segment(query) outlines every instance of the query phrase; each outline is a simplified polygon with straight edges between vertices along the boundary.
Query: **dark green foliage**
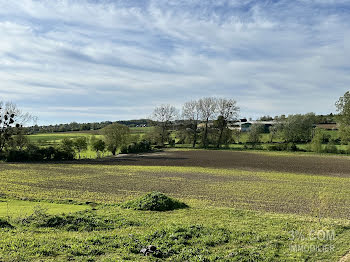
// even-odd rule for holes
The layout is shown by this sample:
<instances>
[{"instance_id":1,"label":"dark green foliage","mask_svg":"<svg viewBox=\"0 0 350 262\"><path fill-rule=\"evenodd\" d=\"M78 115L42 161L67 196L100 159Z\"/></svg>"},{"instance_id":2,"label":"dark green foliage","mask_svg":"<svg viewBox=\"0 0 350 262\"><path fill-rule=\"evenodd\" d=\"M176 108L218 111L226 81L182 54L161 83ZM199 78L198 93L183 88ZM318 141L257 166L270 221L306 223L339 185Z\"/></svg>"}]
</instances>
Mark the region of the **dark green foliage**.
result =
<instances>
[{"instance_id":1,"label":"dark green foliage","mask_svg":"<svg viewBox=\"0 0 350 262\"><path fill-rule=\"evenodd\" d=\"M259 124L255 124L253 125L252 125L248 134L248 142L252 143L253 144L260 143L261 141L261 136L263 132L264 134L264 126Z\"/></svg>"},{"instance_id":2,"label":"dark green foliage","mask_svg":"<svg viewBox=\"0 0 350 262\"><path fill-rule=\"evenodd\" d=\"M127 126L116 123L115 123L105 127L102 131L103 136L104 134L104 139L106 143L107 149L114 155L116 154L117 150L128 144L128 142L130 139L130 130Z\"/></svg>"},{"instance_id":3,"label":"dark green foliage","mask_svg":"<svg viewBox=\"0 0 350 262\"><path fill-rule=\"evenodd\" d=\"M324 151L326 153L338 153L338 150L334 141L332 140L325 146Z\"/></svg>"},{"instance_id":4,"label":"dark green foliage","mask_svg":"<svg viewBox=\"0 0 350 262\"><path fill-rule=\"evenodd\" d=\"M153 192L148 194L147 194L135 200L129 201L123 204L122 207L136 210L153 211L168 211L178 209L185 208L189 207L186 204L179 201L171 198L161 193L157 192Z\"/></svg>"},{"instance_id":5,"label":"dark green foliage","mask_svg":"<svg viewBox=\"0 0 350 262\"><path fill-rule=\"evenodd\" d=\"M0 228L13 228L13 227L10 223L5 220L0 218Z\"/></svg>"},{"instance_id":6,"label":"dark green foliage","mask_svg":"<svg viewBox=\"0 0 350 262\"><path fill-rule=\"evenodd\" d=\"M15 149L7 151L5 154L5 160L8 162L15 162L38 161L44 161L53 160L57 161L66 160L72 160L74 159L74 155L71 151L66 151L60 148L49 147L45 148L40 148L34 145L29 145L26 149L20 150Z\"/></svg>"},{"instance_id":7,"label":"dark green foliage","mask_svg":"<svg viewBox=\"0 0 350 262\"><path fill-rule=\"evenodd\" d=\"M96 150L96 152L99 158L99 152L103 152L105 150L106 146L105 142L103 140L99 139L95 140L93 140L92 143L92 147L95 152Z\"/></svg>"},{"instance_id":8,"label":"dark green foliage","mask_svg":"<svg viewBox=\"0 0 350 262\"><path fill-rule=\"evenodd\" d=\"M281 134L284 140L288 142L292 142L296 143L303 142L307 142L311 140L312 136L313 125L315 122L315 114L313 113L307 113L309 114L301 115L300 114L294 115L290 115L287 120L283 121Z\"/></svg>"},{"instance_id":9,"label":"dark green foliage","mask_svg":"<svg viewBox=\"0 0 350 262\"><path fill-rule=\"evenodd\" d=\"M279 143L277 144L270 145L266 148L270 151L289 151L293 152L298 151L302 151L293 143Z\"/></svg>"},{"instance_id":10,"label":"dark green foliage","mask_svg":"<svg viewBox=\"0 0 350 262\"><path fill-rule=\"evenodd\" d=\"M149 152L152 151L151 143L148 141L144 140L140 142L133 143L130 145L126 147L123 147L121 151L122 154L137 153Z\"/></svg>"}]
</instances>

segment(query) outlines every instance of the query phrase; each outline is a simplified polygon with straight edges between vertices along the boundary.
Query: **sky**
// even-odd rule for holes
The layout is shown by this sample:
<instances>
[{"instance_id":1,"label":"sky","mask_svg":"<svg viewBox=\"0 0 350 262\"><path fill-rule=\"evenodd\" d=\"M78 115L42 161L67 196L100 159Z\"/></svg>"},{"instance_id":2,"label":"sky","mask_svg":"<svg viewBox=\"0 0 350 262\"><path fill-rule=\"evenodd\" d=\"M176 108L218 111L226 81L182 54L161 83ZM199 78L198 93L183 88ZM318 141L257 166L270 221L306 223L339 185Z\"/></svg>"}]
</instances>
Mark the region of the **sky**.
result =
<instances>
[{"instance_id":1,"label":"sky","mask_svg":"<svg viewBox=\"0 0 350 262\"><path fill-rule=\"evenodd\" d=\"M12 101L21 109L38 117L38 124L49 124L75 122L96 122L146 118L150 116L154 108L162 104L171 104L181 109L183 102L208 96L232 98L236 100L241 109L240 116L256 118L260 116L314 112L320 114L335 113L334 102L350 88L350 0L226 0L18 0L14 1L0 0L0 101Z\"/></svg>"}]
</instances>

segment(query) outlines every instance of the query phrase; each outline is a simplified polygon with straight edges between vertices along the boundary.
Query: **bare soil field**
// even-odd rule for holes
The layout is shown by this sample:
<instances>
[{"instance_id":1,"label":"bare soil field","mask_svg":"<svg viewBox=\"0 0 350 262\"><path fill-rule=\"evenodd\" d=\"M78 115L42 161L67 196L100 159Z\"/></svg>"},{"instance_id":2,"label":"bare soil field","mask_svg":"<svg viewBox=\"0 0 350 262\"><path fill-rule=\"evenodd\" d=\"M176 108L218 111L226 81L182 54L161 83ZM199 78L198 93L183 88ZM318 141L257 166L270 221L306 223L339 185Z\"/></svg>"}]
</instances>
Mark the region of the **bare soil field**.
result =
<instances>
[{"instance_id":1,"label":"bare soil field","mask_svg":"<svg viewBox=\"0 0 350 262\"><path fill-rule=\"evenodd\" d=\"M101 159L93 160L80 161L80 163L89 164L87 163L96 164L127 165L162 166L182 166L195 167L228 168L246 170L279 172L296 173L334 176L345 177L350 177L350 158L342 157L335 157L292 155L293 156L280 155L282 156L255 153L243 152L204 150L190 150L188 151L167 151L154 153L126 155L120 155L117 157L110 157Z\"/></svg>"}]
</instances>

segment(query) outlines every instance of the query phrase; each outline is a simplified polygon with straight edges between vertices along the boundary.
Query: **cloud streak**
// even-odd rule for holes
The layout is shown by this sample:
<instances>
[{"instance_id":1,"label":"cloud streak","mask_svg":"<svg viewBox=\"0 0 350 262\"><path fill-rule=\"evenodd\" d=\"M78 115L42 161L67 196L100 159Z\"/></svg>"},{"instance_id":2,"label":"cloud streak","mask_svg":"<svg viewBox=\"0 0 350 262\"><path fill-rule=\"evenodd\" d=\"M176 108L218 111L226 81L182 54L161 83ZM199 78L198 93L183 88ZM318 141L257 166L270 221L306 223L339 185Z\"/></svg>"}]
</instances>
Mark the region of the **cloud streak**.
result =
<instances>
[{"instance_id":1,"label":"cloud streak","mask_svg":"<svg viewBox=\"0 0 350 262\"><path fill-rule=\"evenodd\" d=\"M254 117L267 114L271 115L309 112L326 113L334 111L334 101L350 87L350 18L350 1L323 1L319 0L275 1L262 0L258 1L209 1L153 1L63 0L59 1L37 0L7 1L0 0L0 99L15 101L19 107L26 108L39 117L39 124L78 121L89 121L112 120L147 117L154 106L164 102L179 106L187 100L212 95L234 97L242 108L241 116Z\"/></svg>"}]
</instances>

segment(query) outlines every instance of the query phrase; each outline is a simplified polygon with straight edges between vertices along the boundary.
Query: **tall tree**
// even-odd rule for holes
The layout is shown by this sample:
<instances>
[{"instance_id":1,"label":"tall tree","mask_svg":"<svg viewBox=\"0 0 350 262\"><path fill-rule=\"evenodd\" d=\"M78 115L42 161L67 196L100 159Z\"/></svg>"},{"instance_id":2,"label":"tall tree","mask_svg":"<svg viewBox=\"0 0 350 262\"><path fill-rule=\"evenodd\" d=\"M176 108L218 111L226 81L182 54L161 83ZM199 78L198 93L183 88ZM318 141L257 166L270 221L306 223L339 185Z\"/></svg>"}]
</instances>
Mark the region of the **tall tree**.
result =
<instances>
[{"instance_id":1,"label":"tall tree","mask_svg":"<svg viewBox=\"0 0 350 262\"><path fill-rule=\"evenodd\" d=\"M338 121L340 125L339 128L341 139L344 143L350 142L350 93L348 90L343 96L339 98L335 105L339 114L337 117Z\"/></svg>"},{"instance_id":2,"label":"tall tree","mask_svg":"<svg viewBox=\"0 0 350 262\"><path fill-rule=\"evenodd\" d=\"M191 125L191 127L193 134L193 148L194 148L197 142L198 128L198 122L200 117L200 113L199 102L197 101L188 101L190 102L186 102L183 106L183 110L182 113L185 120L189 120Z\"/></svg>"},{"instance_id":3,"label":"tall tree","mask_svg":"<svg viewBox=\"0 0 350 262\"><path fill-rule=\"evenodd\" d=\"M215 119L217 106L217 99L212 97L204 97L206 98L201 98L198 103L199 103L199 107L201 119L205 122L205 128L203 138L203 145L205 148L208 147L208 128L209 120L211 120Z\"/></svg>"},{"instance_id":4,"label":"tall tree","mask_svg":"<svg viewBox=\"0 0 350 262\"><path fill-rule=\"evenodd\" d=\"M103 128L102 130L102 134L104 135L107 147L108 150L114 155L115 155L117 150L121 148L123 146L127 145L128 142L130 137L130 129L126 126L121 124L115 123Z\"/></svg>"},{"instance_id":5,"label":"tall tree","mask_svg":"<svg viewBox=\"0 0 350 262\"><path fill-rule=\"evenodd\" d=\"M350 125L350 93L348 90L343 96L339 98L339 100L335 103L338 113L339 111L339 115L338 119L340 120L340 122L346 125Z\"/></svg>"},{"instance_id":6,"label":"tall tree","mask_svg":"<svg viewBox=\"0 0 350 262\"><path fill-rule=\"evenodd\" d=\"M88 145L86 137L79 137L74 140L74 147L78 152L79 160L81 157L81 152L87 150Z\"/></svg>"},{"instance_id":7,"label":"tall tree","mask_svg":"<svg viewBox=\"0 0 350 262\"><path fill-rule=\"evenodd\" d=\"M219 116L218 120L219 122L219 136L217 144L217 148L219 148L222 143L222 137L224 130L227 126L228 122L234 120L238 117L239 107L237 106L237 102L233 99L220 98L218 99L217 100L217 112Z\"/></svg>"},{"instance_id":8,"label":"tall tree","mask_svg":"<svg viewBox=\"0 0 350 262\"><path fill-rule=\"evenodd\" d=\"M172 121L174 121L177 115L177 111L175 107L168 104L164 104L154 109L152 118L156 121L160 128L161 144L161 146L164 146L165 141L166 141L168 129L171 124Z\"/></svg>"},{"instance_id":9,"label":"tall tree","mask_svg":"<svg viewBox=\"0 0 350 262\"><path fill-rule=\"evenodd\" d=\"M100 156L99 152L103 153L105 150L106 145L104 141L101 139L94 139L92 142L92 147L94 151L96 151L97 158L101 157Z\"/></svg>"},{"instance_id":10,"label":"tall tree","mask_svg":"<svg viewBox=\"0 0 350 262\"><path fill-rule=\"evenodd\" d=\"M313 125L315 122L315 114L313 113L309 113L304 115L299 114L295 115L290 115L282 124L282 135L286 142L295 142L293 143L302 142L306 142L310 141L312 137Z\"/></svg>"}]
</instances>

